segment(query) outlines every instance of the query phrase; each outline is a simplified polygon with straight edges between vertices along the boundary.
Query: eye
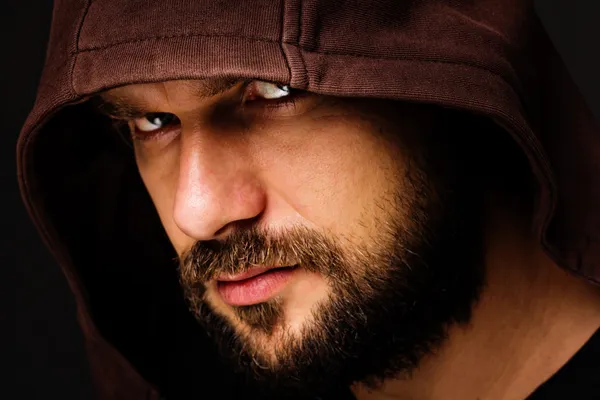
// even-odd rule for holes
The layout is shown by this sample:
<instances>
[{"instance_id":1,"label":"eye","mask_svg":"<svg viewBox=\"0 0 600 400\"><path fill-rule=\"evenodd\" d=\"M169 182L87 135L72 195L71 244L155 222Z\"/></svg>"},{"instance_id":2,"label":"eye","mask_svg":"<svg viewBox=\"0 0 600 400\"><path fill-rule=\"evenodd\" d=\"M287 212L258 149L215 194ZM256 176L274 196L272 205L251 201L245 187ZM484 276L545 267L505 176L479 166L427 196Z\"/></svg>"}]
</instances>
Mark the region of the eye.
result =
<instances>
[{"instance_id":1,"label":"eye","mask_svg":"<svg viewBox=\"0 0 600 400\"><path fill-rule=\"evenodd\" d=\"M142 132L150 132L158 130L163 128L178 121L177 117L173 114L167 113L149 113L142 117L132 120L136 130Z\"/></svg>"},{"instance_id":2,"label":"eye","mask_svg":"<svg viewBox=\"0 0 600 400\"><path fill-rule=\"evenodd\" d=\"M284 85L268 82L255 80L250 82L247 87L245 96L244 97L244 101L262 100L274 100L283 98L293 93L289 85Z\"/></svg>"}]
</instances>

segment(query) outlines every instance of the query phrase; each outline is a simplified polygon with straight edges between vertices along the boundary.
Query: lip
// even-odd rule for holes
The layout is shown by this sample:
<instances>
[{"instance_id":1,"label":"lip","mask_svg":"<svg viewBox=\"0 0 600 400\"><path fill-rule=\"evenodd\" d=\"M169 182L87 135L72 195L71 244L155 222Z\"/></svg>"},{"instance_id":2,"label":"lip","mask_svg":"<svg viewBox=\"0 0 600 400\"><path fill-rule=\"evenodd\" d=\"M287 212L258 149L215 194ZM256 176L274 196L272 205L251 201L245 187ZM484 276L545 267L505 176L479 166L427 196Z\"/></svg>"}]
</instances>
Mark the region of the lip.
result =
<instances>
[{"instance_id":1,"label":"lip","mask_svg":"<svg viewBox=\"0 0 600 400\"><path fill-rule=\"evenodd\" d=\"M278 267L256 267L244 273L231 276L222 276L217 279L216 286L218 292L223 301L231 306L247 306L265 302L279 294L287 285L290 280L295 276L297 269L297 265L286 267L287 266Z\"/></svg>"},{"instance_id":2,"label":"lip","mask_svg":"<svg viewBox=\"0 0 600 400\"><path fill-rule=\"evenodd\" d=\"M217 277L217 281L230 282L234 282L243 280L248 279L266 272L271 269L282 268L285 266L260 266L249 269L245 272L237 274L232 275L228 275L224 274Z\"/></svg>"}]
</instances>

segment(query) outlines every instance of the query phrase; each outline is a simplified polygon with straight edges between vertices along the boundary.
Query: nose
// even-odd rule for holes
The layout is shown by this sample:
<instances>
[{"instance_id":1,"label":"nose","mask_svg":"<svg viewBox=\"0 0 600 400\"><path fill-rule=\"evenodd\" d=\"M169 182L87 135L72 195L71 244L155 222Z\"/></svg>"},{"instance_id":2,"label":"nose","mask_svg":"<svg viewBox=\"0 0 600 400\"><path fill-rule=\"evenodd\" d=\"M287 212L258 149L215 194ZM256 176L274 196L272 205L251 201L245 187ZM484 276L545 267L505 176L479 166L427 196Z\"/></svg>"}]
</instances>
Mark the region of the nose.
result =
<instances>
[{"instance_id":1,"label":"nose","mask_svg":"<svg viewBox=\"0 0 600 400\"><path fill-rule=\"evenodd\" d=\"M179 174L175 197L173 215L174 221L181 231L195 240L209 240L218 238L228 226L257 217L263 210L266 204L266 198L262 185L253 170L250 161L244 152L205 136L181 142Z\"/></svg>"}]
</instances>

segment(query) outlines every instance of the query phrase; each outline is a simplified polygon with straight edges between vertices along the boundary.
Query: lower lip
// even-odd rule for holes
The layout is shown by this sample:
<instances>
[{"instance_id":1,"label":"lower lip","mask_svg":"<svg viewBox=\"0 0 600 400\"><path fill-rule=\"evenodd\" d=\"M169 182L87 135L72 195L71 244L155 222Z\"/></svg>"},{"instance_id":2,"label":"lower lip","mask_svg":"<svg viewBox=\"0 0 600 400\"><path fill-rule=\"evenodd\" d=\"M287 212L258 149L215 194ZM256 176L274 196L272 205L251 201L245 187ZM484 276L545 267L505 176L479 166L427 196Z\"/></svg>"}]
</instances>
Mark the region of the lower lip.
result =
<instances>
[{"instance_id":1,"label":"lower lip","mask_svg":"<svg viewBox=\"0 0 600 400\"><path fill-rule=\"evenodd\" d=\"M274 269L250 278L238 281L217 281L217 289L225 303L234 306L244 306L256 304L266 301L278 294L292 277L297 268L282 268Z\"/></svg>"}]
</instances>

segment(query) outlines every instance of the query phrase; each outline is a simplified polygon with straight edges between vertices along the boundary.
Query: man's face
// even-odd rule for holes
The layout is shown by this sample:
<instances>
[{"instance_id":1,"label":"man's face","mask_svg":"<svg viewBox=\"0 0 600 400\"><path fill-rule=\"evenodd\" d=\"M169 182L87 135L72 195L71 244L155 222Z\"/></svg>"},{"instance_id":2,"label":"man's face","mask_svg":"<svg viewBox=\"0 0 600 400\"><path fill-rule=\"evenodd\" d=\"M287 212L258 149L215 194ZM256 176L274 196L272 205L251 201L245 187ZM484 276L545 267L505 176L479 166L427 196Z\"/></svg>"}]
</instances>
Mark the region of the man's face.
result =
<instances>
[{"instance_id":1,"label":"man's face","mask_svg":"<svg viewBox=\"0 0 600 400\"><path fill-rule=\"evenodd\" d=\"M343 387L357 381L410 371L443 337L446 324L466 321L484 278L480 256L480 199L469 178L465 151L450 138L435 109L383 100L344 99L287 91L272 84L215 82L223 90L219 92L203 81L172 81L163 83L125 86L103 94L104 99L120 105L135 105L139 114L130 114L138 168L167 233L180 258L181 281L194 314L216 340L233 364L256 380L283 387L292 385L317 391L336 383Z\"/></svg>"}]
</instances>

